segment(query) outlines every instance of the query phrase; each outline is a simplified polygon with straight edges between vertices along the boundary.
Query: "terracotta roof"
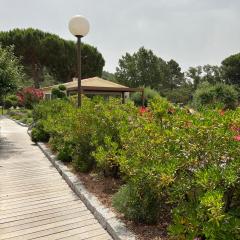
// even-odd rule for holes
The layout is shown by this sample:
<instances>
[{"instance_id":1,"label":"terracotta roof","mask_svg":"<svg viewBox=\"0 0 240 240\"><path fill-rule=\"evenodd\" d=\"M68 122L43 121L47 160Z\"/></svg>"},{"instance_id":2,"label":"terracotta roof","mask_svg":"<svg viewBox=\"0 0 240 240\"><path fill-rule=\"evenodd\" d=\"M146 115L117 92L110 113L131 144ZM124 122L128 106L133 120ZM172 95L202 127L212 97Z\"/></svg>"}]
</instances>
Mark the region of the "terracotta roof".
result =
<instances>
[{"instance_id":1,"label":"terracotta roof","mask_svg":"<svg viewBox=\"0 0 240 240\"><path fill-rule=\"evenodd\" d=\"M81 81L81 85L84 87L94 87L111 88L128 88L128 87L106 80L103 79L98 77L91 77L93 78L82 79ZM42 88L43 91L49 91L53 88L57 87L60 85L64 85L67 89L71 88L71 89L76 87L77 89L77 78L74 78L73 81L56 85L45 87Z\"/></svg>"}]
</instances>

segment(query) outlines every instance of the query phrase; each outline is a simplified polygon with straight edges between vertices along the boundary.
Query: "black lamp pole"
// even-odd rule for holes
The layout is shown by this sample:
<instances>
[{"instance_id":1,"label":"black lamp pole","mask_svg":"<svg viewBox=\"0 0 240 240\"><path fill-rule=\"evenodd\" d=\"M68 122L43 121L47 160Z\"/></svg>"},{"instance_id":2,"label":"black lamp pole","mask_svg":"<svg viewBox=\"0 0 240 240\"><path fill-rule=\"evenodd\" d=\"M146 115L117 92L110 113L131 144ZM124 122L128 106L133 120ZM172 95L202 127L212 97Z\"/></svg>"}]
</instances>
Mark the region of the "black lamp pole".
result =
<instances>
[{"instance_id":1,"label":"black lamp pole","mask_svg":"<svg viewBox=\"0 0 240 240\"><path fill-rule=\"evenodd\" d=\"M78 107L81 107L82 103L81 98L82 91L81 82L81 40L82 36L76 36L77 38L77 69L78 85Z\"/></svg>"}]
</instances>

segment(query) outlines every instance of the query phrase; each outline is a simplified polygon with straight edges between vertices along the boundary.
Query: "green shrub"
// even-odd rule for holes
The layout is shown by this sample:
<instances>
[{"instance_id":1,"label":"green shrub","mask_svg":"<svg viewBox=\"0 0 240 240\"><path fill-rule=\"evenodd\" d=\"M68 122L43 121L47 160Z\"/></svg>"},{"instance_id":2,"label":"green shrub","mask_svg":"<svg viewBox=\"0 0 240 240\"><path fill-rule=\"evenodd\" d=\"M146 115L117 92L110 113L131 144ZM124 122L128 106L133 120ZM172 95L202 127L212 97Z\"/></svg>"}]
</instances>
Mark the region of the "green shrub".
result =
<instances>
[{"instance_id":1,"label":"green shrub","mask_svg":"<svg viewBox=\"0 0 240 240\"><path fill-rule=\"evenodd\" d=\"M31 132L31 138L33 142L46 142L48 141L48 137L45 132L40 130L36 128L33 128Z\"/></svg>"},{"instance_id":2,"label":"green shrub","mask_svg":"<svg viewBox=\"0 0 240 240\"><path fill-rule=\"evenodd\" d=\"M68 162L72 160L73 158L75 146L75 142L74 140L76 135L75 133L75 129L77 114L77 109L69 102L64 100L56 99L51 101L44 101L36 106L33 111L33 117L35 122L41 121L43 128L43 130L49 134L50 139L49 143L54 151L58 152L58 156L60 160Z\"/></svg>"},{"instance_id":3,"label":"green shrub","mask_svg":"<svg viewBox=\"0 0 240 240\"><path fill-rule=\"evenodd\" d=\"M191 101L192 97L193 90L191 86L192 85L185 85L187 86L182 86L178 88L170 90L164 90L162 93L163 96L167 98L167 99L173 103L181 103L185 105L189 103Z\"/></svg>"},{"instance_id":4,"label":"green shrub","mask_svg":"<svg viewBox=\"0 0 240 240\"><path fill-rule=\"evenodd\" d=\"M138 110L131 101L123 105L119 99L111 99L107 102L101 101L94 107L94 121L95 127L93 133L92 142L96 149L93 154L99 168L104 171L105 175L111 175L109 176L119 177L119 163L117 158L118 152L124 146L124 142L121 138L121 132L128 133L130 129L134 128L134 122L138 116Z\"/></svg>"},{"instance_id":5,"label":"green shrub","mask_svg":"<svg viewBox=\"0 0 240 240\"><path fill-rule=\"evenodd\" d=\"M47 133L44 129L43 123L39 121L33 129L32 128L31 134L31 138L33 142L48 142L50 135L49 137L49 133Z\"/></svg>"},{"instance_id":6,"label":"green shrub","mask_svg":"<svg viewBox=\"0 0 240 240\"><path fill-rule=\"evenodd\" d=\"M5 104L5 108L8 109L12 107L16 108L18 104L18 99L16 95L10 95L6 97Z\"/></svg>"},{"instance_id":7,"label":"green shrub","mask_svg":"<svg viewBox=\"0 0 240 240\"><path fill-rule=\"evenodd\" d=\"M72 152L71 145L69 146L70 145L66 145L61 149L60 149L57 157L58 159L64 162L71 162L72 160Z\"/></svg>"},{"instance_id":8,"label":"green shrub","mask_svg":"<svg viewBox=\"0 0 240 240\"><path fill-rule=\"evenodd\" d=\"M53 88L51 94L52 94L52 98L58 98L62 99L66 98L66 92L65 94L66 87L63 85L61 85L57 88Z\"/></svg>"},{"instance_id":9,"label":"green shrub","mask_svg":"<svg viewBox=\"0 0 240 240\"><path fill-rule=\"evenodd\" d=\"M229 109L235 109L238 103L238 93L233 86L224 84L220 84L212 85L208 83L204 83L200 85L196 91L193 96L193 105L198 109L200 109L205 106L209 106L213 108L220 107L220 108Z\"/></svg>"},{"instance_id":10,"label":"green shrub","mask_svg":"<svg viewBox=\"0 0 240 240\"><path fill-rule=\"evenodd\" d=\"M6 109L10 109L12 106L13 108L13 104L11 100L10 99L6 99L4 102L4 108Z\"/></svg>"},{"instance_id":11,"label":"green shrub","mask_svg":"<svg viewBox=\"0 0 240 240\"><path fill-rule=\"evenodd\" d=\"M63 161L71 159L76 169L80 171L88 171L94 168L108 175L122 178L125 184L114 197L113 202L114 206L128 218L136 222L155 223L165 214L170 214L172 218L172 223L168 229L172 239L193 239L199 236L210 240L223 239L239 239L240 233L240 186L240 174L239 170L240 162L240 109L221 111L210 108L190 115L188 109L176 107L163 98L155 97L149 103L148 111L140 111L130 102L122 105L118 99L111 99L107 103L99 98L89 99L83 97L83 107L79 109L72 102L58 99L48 102L43 102L35 107L33 117L38 123L40 121L42 125L36 126L37 130L41 129L50 135L50 143L63 157ZM221 89L216 91L220 95Z\"/></svg>"},{"instance_id":12,"label":"green shrub","mask_svg":"<svg viewBox=\"0 0 240 240\"><path fill-rule=\"evenodd\" d=\"M26 118L26 122L25 123L29 125L31 125L33 123L33 119L30 117L28 118Z\"/></svg>"},{"instance_id":13,"label":"green shrub","mask_svg":"<svg viewBox=\"0 0 240 240\"><path fill-rule=\"evenodd\" d=\"M58 89L61 91L65 91L66 89L65 85L59 85Z\"/></svg>"},{"instance_id":14,"label":"green shrub","mask_svg":"<svg viewBox=\"0 0 240 240\"><path fill-rule=\"evenodd\" d=\"M133 100L137 107L138 106L142 106L143 101L144 103L144 106L148 106L148 104L149 100L154 99L152 98L160 96L158 92L155 90L148 87L146 88L144 88L144 101L142 100L142 93L138 92L132 94L131 96L131 100Z\"/></svg>"},{"instance_id":15,"label":"green shrub","mask_svg":"<svg viewBox=\"0 0 240 240\"><path fill-rule=\"evenodd\" d=\"M93 167L95 164L95 162L93 158L86 158L88 159L83 158L80 154L76 154L73 158L73 164L74 168L80 172L86 173L87 172L88 172L93 169Z\"/></svg>"},{"instance_id":16,"label":"green shrub","mask_svg":"<svg viewBox=\"0 0 240 240\"><path fill-rule=\"evenodd\" d=\"M163 204L158 197L158 194L151 190L153 190L147 183L143 177L137 184L135 182L122 186L120 190L114 195L113 200L113 205L116 209L124 214L126 218L134 221L140 223L145 223L150 224L155 223L158 221L161 214L161 209L163 209Z\"/></svg>"}]
</instances>

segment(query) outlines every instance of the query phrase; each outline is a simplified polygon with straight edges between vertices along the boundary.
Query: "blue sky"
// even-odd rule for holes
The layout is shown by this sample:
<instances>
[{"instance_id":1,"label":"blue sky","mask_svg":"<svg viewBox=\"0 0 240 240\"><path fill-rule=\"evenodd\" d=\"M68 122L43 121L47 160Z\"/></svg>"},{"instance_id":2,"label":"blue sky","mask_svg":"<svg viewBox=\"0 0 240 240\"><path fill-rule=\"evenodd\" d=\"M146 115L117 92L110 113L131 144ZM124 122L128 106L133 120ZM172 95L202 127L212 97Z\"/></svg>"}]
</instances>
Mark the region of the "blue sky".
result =
<instances>
[{"instance_id":1,"label":"blue sky","mask_svg":"<svg viewBox=\"0 0 240 240\"><path fill-rule=\"evenodd\" d=\"M30 27L37 28L57 34L66 39L75 39L68 31L68 22L71 17L76 14L81 14L88 18L90 25L90 33L82 40L97 47L104 57L106 62L105 69L113 73L118 63L118 59L127 52L132 53L142 46L153 50L154 53L166 60L175 59L185 71L190 66L209 64L220 64L223 59L232 54L240 52L240 0L100 0L6 0L0 0L0 30L4 31L16 28L25 28Z\"/></svg>"}]
</instances>

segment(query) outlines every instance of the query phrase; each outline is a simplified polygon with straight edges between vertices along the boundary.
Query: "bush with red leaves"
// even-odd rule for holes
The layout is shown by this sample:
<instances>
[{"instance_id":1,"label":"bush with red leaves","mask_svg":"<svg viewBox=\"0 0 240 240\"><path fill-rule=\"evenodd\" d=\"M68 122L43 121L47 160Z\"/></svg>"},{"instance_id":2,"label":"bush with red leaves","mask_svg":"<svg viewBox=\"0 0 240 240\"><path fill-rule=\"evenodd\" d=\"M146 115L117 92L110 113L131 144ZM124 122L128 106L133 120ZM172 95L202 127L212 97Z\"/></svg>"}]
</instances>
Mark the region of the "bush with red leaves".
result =
<instances>
[{"instance_id":1,"label":"bush with red leaves","mask_svg":"<svg viewBox=\"0 0 240 240\"><path fill-rule=\"evenodd\" d=\"M39 101L43 99L43 94L42 90L31 87L28 87L21 90L21 91L17 93L18 98L18 102L20 106L23 106L27 108L32 109L34 104L38 103Z\"/></svg>"}]
</instances>

